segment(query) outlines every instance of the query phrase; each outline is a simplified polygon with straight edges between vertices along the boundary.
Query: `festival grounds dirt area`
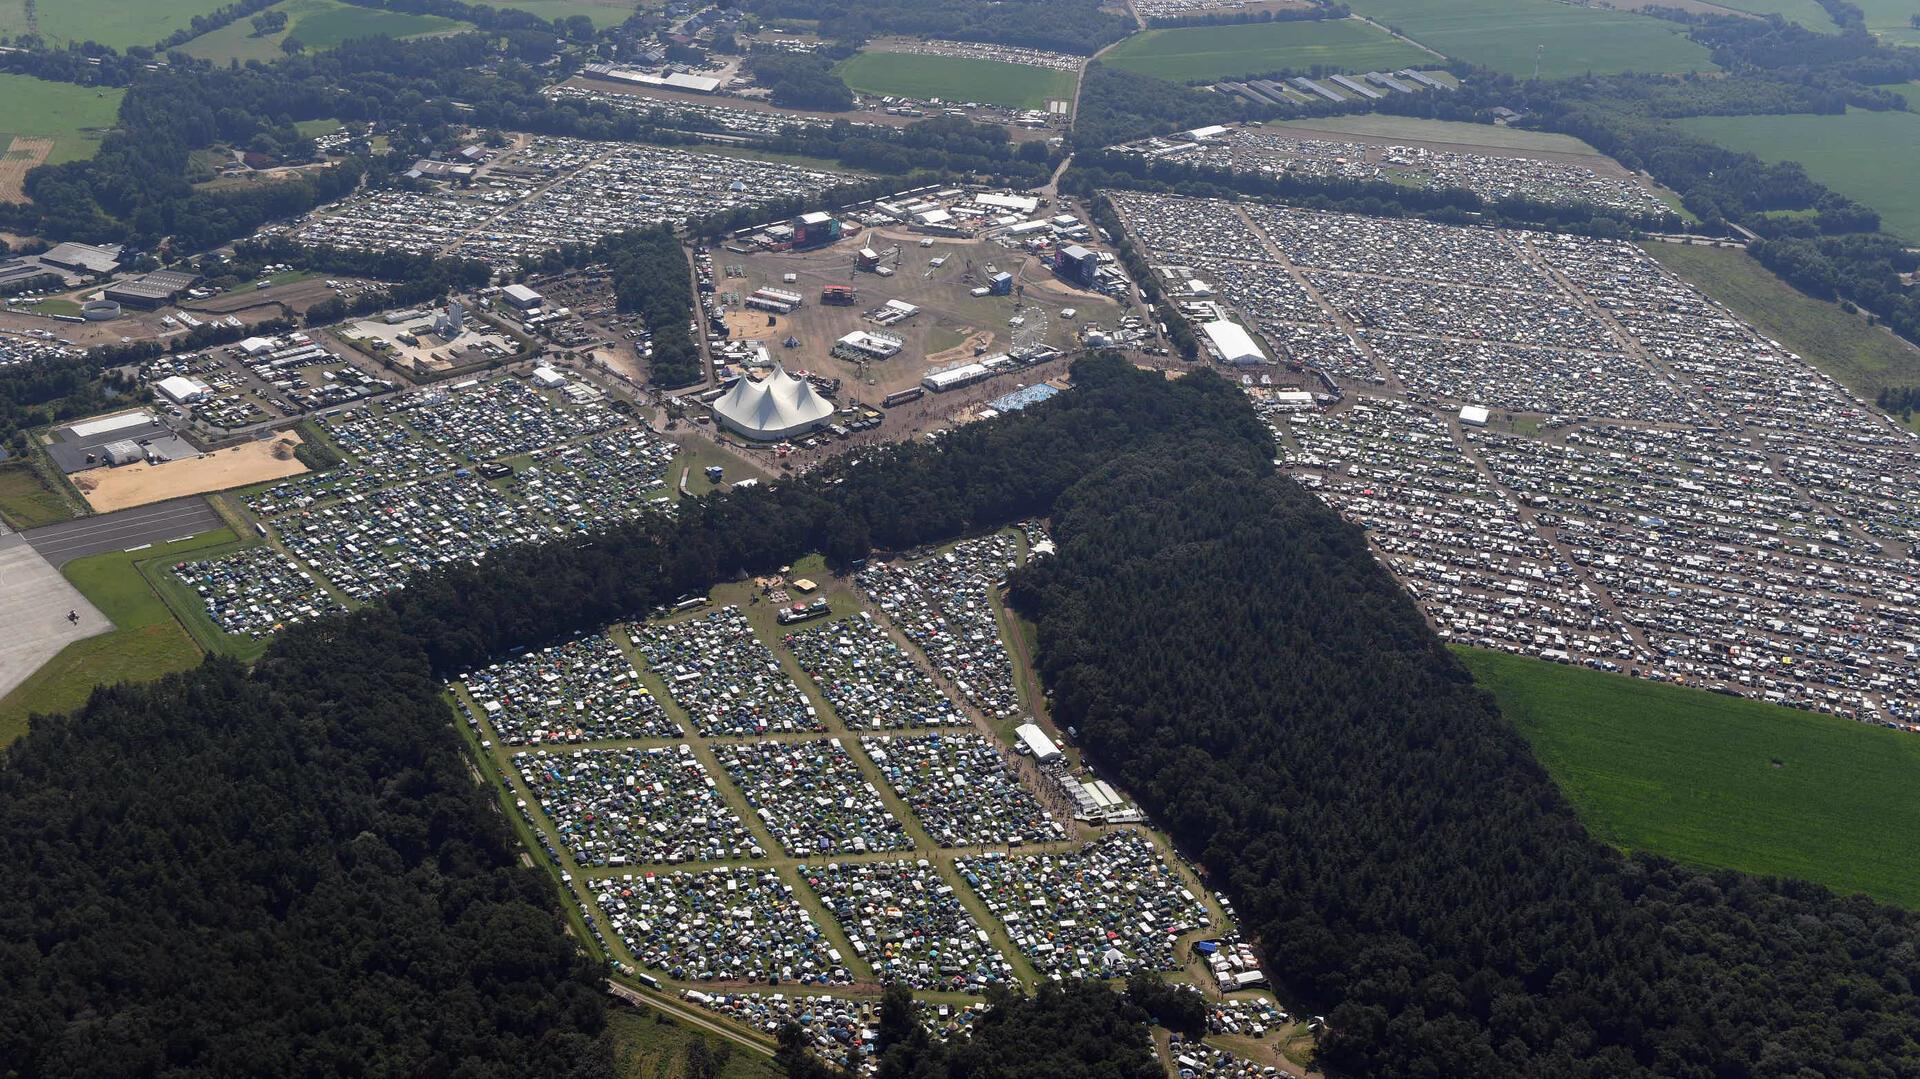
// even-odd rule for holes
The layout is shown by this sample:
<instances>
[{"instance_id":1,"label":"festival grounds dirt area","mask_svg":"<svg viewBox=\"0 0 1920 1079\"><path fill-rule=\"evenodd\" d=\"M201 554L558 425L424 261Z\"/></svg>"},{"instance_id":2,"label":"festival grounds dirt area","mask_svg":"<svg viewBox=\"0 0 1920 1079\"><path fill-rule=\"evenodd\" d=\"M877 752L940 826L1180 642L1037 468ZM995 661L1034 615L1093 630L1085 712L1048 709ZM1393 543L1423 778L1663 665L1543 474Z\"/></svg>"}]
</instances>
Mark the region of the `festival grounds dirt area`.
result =
<instances>
[{"instance_id":1,"label":"festival grounds dirt area","mask_svg":"<svg viewBox=\"0 0 1920 1079\"><path fill-rule=\"evenodd\" d=\"M75 474L71 479L95 511L103 513L189 495L224 490L308 472L307 467L293 456L293 448L302 441L296 432L283 432L266 441L252 441L237 447L221 449L200 457L152 465L141 463L109 468L98 468Z\"/></svg>"}]
</instances>

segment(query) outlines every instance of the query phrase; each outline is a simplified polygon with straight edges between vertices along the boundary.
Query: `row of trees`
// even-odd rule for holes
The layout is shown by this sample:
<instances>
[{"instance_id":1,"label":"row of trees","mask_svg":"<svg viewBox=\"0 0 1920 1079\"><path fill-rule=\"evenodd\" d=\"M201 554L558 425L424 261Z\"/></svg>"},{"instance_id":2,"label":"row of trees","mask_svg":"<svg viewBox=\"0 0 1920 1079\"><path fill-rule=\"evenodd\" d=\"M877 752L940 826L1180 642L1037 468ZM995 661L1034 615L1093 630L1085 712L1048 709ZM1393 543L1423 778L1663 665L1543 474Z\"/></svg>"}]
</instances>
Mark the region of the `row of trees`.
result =
<instances>
[{"instance_id":1,"label":"row of trees","mask_svg":"<svg viewBox=\"0 0 1920 1079\"><path fill-rule=\"evenodd\" d=\"M676 234L665 225L651 229L631 231L607 237L595 246L591 260L607 264L618 311L640 314L650 334L652 353L647 362L649 380L658 387L675 388L698 382L705 376L700 354L688 321L695 316L690 264Z\"/></svg>"}]
</instances>

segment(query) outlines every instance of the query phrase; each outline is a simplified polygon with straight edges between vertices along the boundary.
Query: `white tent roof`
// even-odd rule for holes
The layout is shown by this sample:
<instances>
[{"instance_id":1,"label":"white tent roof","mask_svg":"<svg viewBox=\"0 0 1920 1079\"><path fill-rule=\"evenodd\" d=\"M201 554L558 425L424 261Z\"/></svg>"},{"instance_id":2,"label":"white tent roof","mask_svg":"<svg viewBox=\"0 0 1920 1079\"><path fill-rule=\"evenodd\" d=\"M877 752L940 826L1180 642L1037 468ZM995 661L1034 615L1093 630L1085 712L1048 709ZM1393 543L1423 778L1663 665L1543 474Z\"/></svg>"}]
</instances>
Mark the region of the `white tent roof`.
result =
<instances>
[{"instance_id":1,"label":"white tent roof","mask_svg":"<svg viewBox=\"0 0 1920 1079\"><path fill-rule=\"evenodd\" d=\"M787 374L777 363L764 381L754 383L743 377L711 407L726 426L747 437L763 440L775 440L812 429L833 415L835 407L819 395L808 381Z\"/></svg>"}]
</instances>

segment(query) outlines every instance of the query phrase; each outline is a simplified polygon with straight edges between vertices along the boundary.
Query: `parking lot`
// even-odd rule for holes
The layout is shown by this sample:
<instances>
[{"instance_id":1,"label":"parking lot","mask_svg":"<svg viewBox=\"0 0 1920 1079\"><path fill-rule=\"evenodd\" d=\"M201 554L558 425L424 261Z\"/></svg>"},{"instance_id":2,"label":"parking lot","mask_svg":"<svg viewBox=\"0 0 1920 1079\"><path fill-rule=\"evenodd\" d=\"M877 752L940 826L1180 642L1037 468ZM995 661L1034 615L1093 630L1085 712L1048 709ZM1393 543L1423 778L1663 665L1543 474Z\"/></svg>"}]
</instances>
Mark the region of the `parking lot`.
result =
<instances>
[{"instance_id":1,"label":"parking lot","mask_svg":"<svg viewBox=\"0 0 1920 1079\"><path fill-rule=\"evenodd\" d=\"M1322 393L1318 409L1268 412L1287 469L1356 523L1447 640L1710 688L1873 722L1920 728L1919 516L1898 480L1920 464L1920 440L1624 242L1126 193L1114 199L1132 230L1169 272L1206 278L1207 303L1257 333L1278 365L1256 371Z\"/></svg>"},{"instance_id":2,"label":"parking lot","mask_svg":"<svg viewBox=\"0 0 1920 1079\"><path fill-rule=\"evenodd\" d=\"M1197 166L1328 179L1386 182L1419 187L1464 188L1490 201L1512 198L1554 204L1587 204L1628 214L1666 215L1673 211L1640 179L1605 158L1573 160L1562 154L1487 153L1396 142L1382 138L1310 137L1259 125L1243 125L1199 137L1189 133L1141 140L1115 148L1121 152L1135 153Z\"/></svg>"}]
</instances>

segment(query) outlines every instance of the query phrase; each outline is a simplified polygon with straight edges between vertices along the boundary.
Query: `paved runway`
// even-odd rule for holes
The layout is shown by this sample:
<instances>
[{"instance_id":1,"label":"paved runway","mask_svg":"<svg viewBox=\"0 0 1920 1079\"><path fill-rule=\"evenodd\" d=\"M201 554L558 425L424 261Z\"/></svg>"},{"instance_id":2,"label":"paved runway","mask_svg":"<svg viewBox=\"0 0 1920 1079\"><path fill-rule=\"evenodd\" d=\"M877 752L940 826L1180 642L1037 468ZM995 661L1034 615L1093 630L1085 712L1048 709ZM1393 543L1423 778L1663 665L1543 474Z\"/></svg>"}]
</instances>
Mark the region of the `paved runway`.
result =
<instances>
[{"instance_id":1,"label":"paved runway","mask_svg":"<svg viewBox=\"0 0 1920 1079\"><path fill-rule=\"evenodd\" d=\"M0 632L0 696L9 692L71 642L110 630L113 625L20 535L0 536L0 625L6 628ZM77 623L69 620L69 611L78 615Z\"/></svg>"},{"instance_id":2,"label":"paved runway","mask_svg":"<svg viewBox=\"0 0 1920 1079\"><path fill-rule=\"evenodd\" d=\"M28 543L56 568L80 557L177 539L223 527L225 523L202 496L193 496L42 527L23 533Z\"/></svg>"}]
</instances>

